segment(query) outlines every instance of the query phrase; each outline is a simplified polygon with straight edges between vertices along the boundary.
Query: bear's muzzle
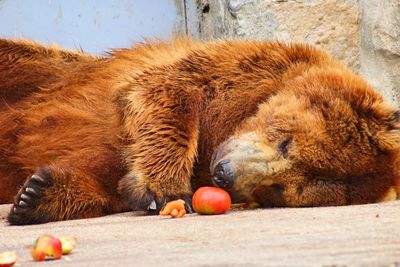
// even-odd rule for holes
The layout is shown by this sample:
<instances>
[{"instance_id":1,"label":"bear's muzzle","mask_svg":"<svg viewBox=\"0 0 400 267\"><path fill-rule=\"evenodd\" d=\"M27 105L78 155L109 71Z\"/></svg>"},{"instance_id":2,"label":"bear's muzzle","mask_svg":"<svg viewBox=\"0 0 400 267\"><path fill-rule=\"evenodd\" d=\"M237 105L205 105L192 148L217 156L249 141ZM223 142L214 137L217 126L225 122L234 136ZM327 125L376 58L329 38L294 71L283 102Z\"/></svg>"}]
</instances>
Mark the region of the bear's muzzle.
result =
<instances>
[{"instance_id":1,"label":"bear's muzzle","mask_svg":"<svg viewBox=\"0 0 400 267\"><path fill-rule=\"evenodd\" d=\"M283 157L279 151L278 147L272 144L268 144L259 138L257 134L251 132L239 135L231 138L222 143L215 151L211 160L210 169L213 176L212 181L215 186L225 189L235 198L243 200L249 199L256 188L262 185L272 185L278 181L274 181L279 173L283 172L291 167L291 162Z\"/></svg>"}]
</instances>

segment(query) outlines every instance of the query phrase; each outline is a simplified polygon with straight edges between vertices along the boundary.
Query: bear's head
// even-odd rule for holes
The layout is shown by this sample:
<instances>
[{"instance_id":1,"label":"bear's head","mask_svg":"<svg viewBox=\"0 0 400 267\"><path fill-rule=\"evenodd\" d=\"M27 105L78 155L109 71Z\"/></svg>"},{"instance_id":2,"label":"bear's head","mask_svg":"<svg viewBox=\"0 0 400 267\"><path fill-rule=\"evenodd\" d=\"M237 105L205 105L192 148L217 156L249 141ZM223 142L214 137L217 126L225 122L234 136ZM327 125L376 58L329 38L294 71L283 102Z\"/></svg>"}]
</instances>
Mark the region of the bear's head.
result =
<instances>
[{"instance_id":1,"label":"bear's head","mask_svg":"<svg viewBox=\"0 0 400 267\"><path fill-rule=\"evenodd\" d=\"M235 201L254 201L264 206L305 206L338 205L374 202L383 200L394 187L399 178L396 168L398 164L400 145L400 112L390 105L361 78L347 70L338 68L327 69L315 68L282 84L282 89L258 106L257 113L243 122L231 137L220 145L214 153L210 167L214 177L212 183L229 191Z\"/></svg>"}]
</instances>

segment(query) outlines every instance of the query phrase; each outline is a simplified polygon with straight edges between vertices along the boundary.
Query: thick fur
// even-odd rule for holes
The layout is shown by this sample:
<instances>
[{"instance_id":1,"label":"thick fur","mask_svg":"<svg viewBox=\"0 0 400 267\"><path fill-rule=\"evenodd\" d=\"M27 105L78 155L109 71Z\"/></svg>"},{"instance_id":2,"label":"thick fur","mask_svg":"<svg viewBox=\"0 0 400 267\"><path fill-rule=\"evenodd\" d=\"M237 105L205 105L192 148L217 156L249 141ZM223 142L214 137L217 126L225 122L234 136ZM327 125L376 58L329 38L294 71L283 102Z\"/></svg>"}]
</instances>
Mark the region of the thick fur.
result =
<instances>
[{"instance_id":1,"label":"thick fur","mask_svg":"<svg viewBox=\"0 0 400 267\"><path fill-rule=\"evenodd\" d=\"M189 201L193 188L210 183L214 166L223 156L234 163L237 179L230 192L236 201L254 201L263 206L314 206L377 202L398 190L399 113L359 77L324 53L306 45L290 45L274 42L243 41L195 42L185 39L177 39L170 42L150 42L127 49L114 50L104 57L95 57L79 52L73 52L54 47L45 47L29 41L0 40L0 94L2 101L0 120L0 203L15 202L8 219L14 225L99 216L131 209L146 209L154 199L160 208L166 202L179 197ZM236 146L245 150L242 154L232 153ZM270 171L274 165L277 171L269 172L263 169L266 165ZM254 157L264 165L254 165Z\"/></svg>"}]
</instances>

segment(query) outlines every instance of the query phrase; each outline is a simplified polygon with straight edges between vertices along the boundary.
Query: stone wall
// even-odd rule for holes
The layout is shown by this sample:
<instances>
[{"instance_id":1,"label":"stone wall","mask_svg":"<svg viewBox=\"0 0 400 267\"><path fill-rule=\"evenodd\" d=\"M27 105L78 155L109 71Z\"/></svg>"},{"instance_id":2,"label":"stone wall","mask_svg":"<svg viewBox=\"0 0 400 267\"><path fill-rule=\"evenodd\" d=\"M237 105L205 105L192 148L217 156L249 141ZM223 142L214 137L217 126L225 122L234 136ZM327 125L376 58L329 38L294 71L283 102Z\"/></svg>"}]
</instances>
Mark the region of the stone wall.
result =
<instances>
[{"instance_id":1,"label":"stone wall","mask_svg":"<svg viewBox=\"0 0 400 267\"><path fill-rule=\"evenodd\" d=\"M203 39L227 38L240 39L275 39L286 41L304 42L313 44L328 51L334 56L362 75L388 99L398 106L400 102L400 0L254 0L187 0L188 6L192 8L192 23L189 28L189 35ZM193 6L196 6L196 12L193 12ZM193 13L198 17L193 20Z\"/></svg>"},{"instance_id":2,"label":"stone wall","mask_svg":"<svg viewBox=\"0 0 400 267\"><path fill-rule=\"evenodd\" d=\"M384 96L399 106L400 102L400 0L360 0L359 4L361 16L361 27L360 66L360 73L374 86L380 89Z\"/></svg>"}]
</instances>

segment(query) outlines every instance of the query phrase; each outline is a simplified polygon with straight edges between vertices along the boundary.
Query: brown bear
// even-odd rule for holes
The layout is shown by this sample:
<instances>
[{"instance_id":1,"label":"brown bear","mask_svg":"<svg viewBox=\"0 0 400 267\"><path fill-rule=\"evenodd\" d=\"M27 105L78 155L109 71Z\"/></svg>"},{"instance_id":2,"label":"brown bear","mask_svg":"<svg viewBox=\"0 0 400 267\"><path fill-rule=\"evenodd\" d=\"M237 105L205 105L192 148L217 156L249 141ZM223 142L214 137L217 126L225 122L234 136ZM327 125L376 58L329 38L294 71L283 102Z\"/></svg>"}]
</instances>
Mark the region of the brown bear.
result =
<instances>
[{"instance_id":1,"label":"brown bear","mask_svg":"<svg viewBox=\"0 0 400 267\"><path fill-rule=\"evenodd\" d=\"M210 184L224 188L231 194L234 202L254 202L263 207L293 207L362 204L397 198L399 192L400 112L388 103L360 77L322 51L308 45L261 41L230 41L200 42L178 38L168 42L147 42L128 49L118 49L98 57L53 47L46 47L30 41L0 40L0 94L2 103L0 117L0 203L14 203L8 218L10 224L28 224L91 217L130 210L146 210L154 201L156 210L162 208L165 202L180 198L186 200L186 210L191 211L190 201L192 190L200 186Z\"/></svg>"}]
</instances>

